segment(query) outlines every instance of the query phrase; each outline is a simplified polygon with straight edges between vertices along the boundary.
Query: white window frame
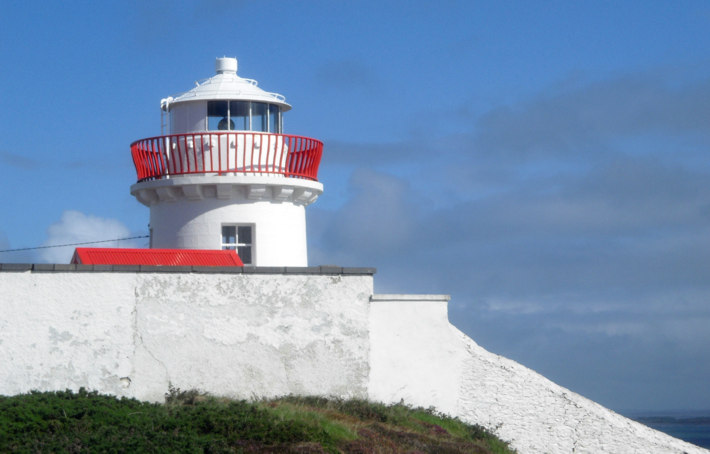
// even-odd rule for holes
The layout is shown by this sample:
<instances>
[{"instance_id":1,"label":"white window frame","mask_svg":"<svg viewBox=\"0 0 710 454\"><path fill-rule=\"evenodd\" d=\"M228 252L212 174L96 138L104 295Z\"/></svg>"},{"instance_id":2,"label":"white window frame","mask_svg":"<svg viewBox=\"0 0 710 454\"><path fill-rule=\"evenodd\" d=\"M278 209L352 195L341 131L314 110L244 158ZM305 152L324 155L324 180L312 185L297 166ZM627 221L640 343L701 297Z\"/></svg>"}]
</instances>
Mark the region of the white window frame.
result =
<instances>
[{"instance_id":1,"label":"white window frame","mask_svg":"<svg viewBox=\"0 0 710 454\"><path fill-rule=\"evenodd\" d=\"M243 223L229 223L227 224L222 224L221 229L220 236L221 249L224 250L229 249L236 250L239 255L239 247L251 247L251 261L247 264L240 254L240 258L244 263L244 265L251 266L255 264L256 253L255 244L255 224ZM251 232L251 243L240 242L239 235L239 227L249 227ZM225 228L229 227L234 228L235 243L227 243L224 241L225 237Z\"/></svg>"}]
</instances>

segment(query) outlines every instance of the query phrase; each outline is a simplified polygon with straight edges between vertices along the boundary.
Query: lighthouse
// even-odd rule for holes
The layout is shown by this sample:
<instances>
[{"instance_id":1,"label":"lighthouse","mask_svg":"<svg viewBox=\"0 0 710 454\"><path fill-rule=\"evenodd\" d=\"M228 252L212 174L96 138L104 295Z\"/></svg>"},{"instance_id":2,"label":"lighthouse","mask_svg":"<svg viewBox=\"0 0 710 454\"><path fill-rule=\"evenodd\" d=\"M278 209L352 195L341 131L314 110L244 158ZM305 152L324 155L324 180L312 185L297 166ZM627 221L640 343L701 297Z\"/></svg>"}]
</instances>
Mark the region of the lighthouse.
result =
<instances>
[{"instance_id":1,"label":"lighthouse","mask_svg":"<svg viewBox=\"0 0 710 454\"><path fill-rule=\"evenodd\" d=\"M292 108L282 95L262 90L254 80L237 76L238 64L236 58L216 58L216 75L199 82L190 90L161 100L161 135L138 140L131 144L131 151L137 174L137 182L130 187L131 195L150 209L150 248L165 249L236 250L244 265L265 266L308 266L305 208L316 200L324 188L316 178L323 147L321 140L283 133L284 114Z\"/></svg>"}]
</instances>

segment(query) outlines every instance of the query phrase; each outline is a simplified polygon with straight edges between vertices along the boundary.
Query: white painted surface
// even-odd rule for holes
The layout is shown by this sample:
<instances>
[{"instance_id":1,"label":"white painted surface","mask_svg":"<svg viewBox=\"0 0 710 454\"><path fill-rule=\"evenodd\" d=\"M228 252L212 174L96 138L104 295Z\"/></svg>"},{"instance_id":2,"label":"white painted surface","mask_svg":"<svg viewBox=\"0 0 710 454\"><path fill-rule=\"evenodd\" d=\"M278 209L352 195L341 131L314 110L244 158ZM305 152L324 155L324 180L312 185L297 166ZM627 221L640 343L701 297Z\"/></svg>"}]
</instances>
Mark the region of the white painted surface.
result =
<instances>
[{"instance_id":1,"label":"white painted surface","mask_svg":"<svg viewBox=\"0 0 710 454\"><path fill-rule=\"evenodd\" d=\"M184 201L180 203L165 203L156 205L151 208L150 225L153 231L153 248L203 249L221 249L221 225L238 224L254 224L253 239L253 264L260 266L307 266L305 207L288 203L284 204L276 204L264 201L258 202L237 202L214 199L197 201Z\"/></svg>"},{"instance_id":2,"label":"white painted surface","mask_svg":"<svg viewBox=\"0 0 710 454\"><path fill-rule=\"evenodd\" d=\"M217 74L205 80L198 82L196 86L188 91L174 96L170 103L172 109L180 103L201 100L247 100L271 103L281 106L282 113L290 110L291 106L285 102L285 97L279 94L267 92L259 88L256 80L241 78L236 74L237 60L233 58L218 58L216 64ZM233 60L233 70L222 70L225 66L230 64L228 60Z\"/></svg>"},{"instance_id":3,"label":"white painted surface","mask_svg":"<svg viewBox=\"0 0 710 454\"><path fill-rule=\"evenodd\" d=\"M172 173L197 172L188 176L171 175L157 180L135 183L131 188L131 194L150 209L151 247L177 249L222 249L222 225L249 224L254 226L252 265L261 266L308 266L305 207L316 200L324 189L320 182L297 178L287 178L281 175L287 167L288 145L281 135L257 133L193 135L166 145L165 167ZM207 108L209 100L239 100L265 102L280 106L282 113L290 109L283 96L260 89L255 81L237 76L237 59L224 57L216 60L216 74L185 93L161 100L161 109L171 112L172 134L207 130ZM243 174L244 169L255 169L259 172Z\"/></svg>"},{"instance_id":4,"label":"white painted surface","mask_svg":"<svg viewBox=\"0 0 710 454\"><path fill-rule=\"evenodd\" d=\"M35 390L77 389L82 386L102 392L160 402L171 384L182 389L199 388L216 394L243 398L284 395L288 393L366 397L369 369L367 316L373 276L244 275L119 273L0 273L0 293L3 297L0 339L0 394L11 395Z\"/></svg>"},{"instance_id":5,"label":"white painted surface","mask_svg":"<svg viewBox=\"0 0 710 454\"><path fill-rule=\"evenodd\" d=\"M676 453L708 453L704 449L671 437L622 416L560 386L531 370L513 361L491 353L482 348L464 334L452 327L466 354L459 393L459 408L457 415L468 422L475 422L492 429L502 438L509 441L522 453Z\"/></svg>"},{"instance_id":6,"label":"white painted surface","mask_svg":"<svg viewBox=\"0 0 710 454\"><path fill-rule=\"evenodd\" d=\"M232 74L236 74L238 67L238 63L236 58L224 57L216 59L215 69L217 74L221 74L225 73Z\"/></svg>"},{"instance_id":7,"label":"white painted surface","mask_svg":"<svg viewBox=\"0 0 710 454\"><path fill-rule=\"evenodd\" d=\"M182 103L170 106L170 132L174 134L208 130L207 113L207 101L204 100L187 103Z\"/></svg>"},{"instance_id":8,"label":"white painted surface","mask_svg":"<svg viewBox=\"0 0 710 454\"><path fill-rule=\"evenodd\" d=\"M2 315L0 319L0 374L2 386L0 393L10 395L35 389L46 390L77 389L79 385L113 394L123 395L120 378L132 375L134 346L132 321L133 299L128 296L134 292L136 275L128 273L108 276L99 274L1 273L0 278L0 293L2 297Z\"/></svg>"},{"instance_id":9,"label":"white painted surface","mask_svg":"<svg viewBox=\"0 0 710 454\"><path fill-rule=\"evenodd\" d=\"M161 401L170 384L183 389L197 388L214 394L243 398L284 395L289 393L363 398L428 407L489 427L523 453L704 453L708 452L627 419L553 383L521 365L486 351L447 322L446 295L373 295L372 275L223 274L100 272L0 272L0 277L1 310L0 325L0 394L10 395L35 390L92 389L103 393Z\"/></svg>"},{"instance_id":10,"label":"white painted surface","mask_svg":"<svg viewBox=\"0 0 710 454\"><path fill-rule=\"evenodd\" d=\"M415 406L427 407L434 406L444 413L455 414L457 410L458 393L451 391L459 388L463 352L457 339L451 331L447 313L448 295L373 295L370 316L370 334L371 344L370 357L371 371L368 391L371 399L388 403L395 403L403 400Z\"/></svg>"},{"instance_id":11,"label":"white painted surface","mask_svg":"<svg viewBox=\"0 0 710 454\"><path fill-rule=\"evenodd\" d=\"M371 369L368 389L371 399L389 403L404 402L426 408L432 407L468 422L489 428L521 453L704 453L708 451L659 432L621 416L583 397L557 385L531 370L515 362L486 351L448 322L446 303L449 297L439 295L373 295L370 313Z\"/></svg>"},{"instance_id":12,"label":"white painted surface","mask_svg":"<svg viewBox=\"0 0 710 454\"><path fill-rule=\"evenodd\" d=\"M200 249L221 249L221 225L240 224L254 224L253 251L253 264L260 266L308 266L305 205L314 201L322 191L322 184L307 180L274 176L236 175L215 176L202 175L179 177L136 183L131 188L131 192L140 201L150 207L150 221L153 248Z\"/></svg>"}]
</instances>

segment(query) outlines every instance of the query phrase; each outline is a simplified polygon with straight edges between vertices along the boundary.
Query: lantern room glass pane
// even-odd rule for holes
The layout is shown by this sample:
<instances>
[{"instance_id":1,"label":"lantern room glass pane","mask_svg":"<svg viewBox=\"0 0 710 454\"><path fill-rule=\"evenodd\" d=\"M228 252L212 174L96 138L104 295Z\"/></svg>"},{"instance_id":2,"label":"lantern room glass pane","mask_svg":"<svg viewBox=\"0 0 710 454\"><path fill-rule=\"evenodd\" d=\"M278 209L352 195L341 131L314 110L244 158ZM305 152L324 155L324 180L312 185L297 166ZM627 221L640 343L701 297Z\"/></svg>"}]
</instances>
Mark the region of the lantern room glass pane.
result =
<instances>
[{"instance_id":1,"label":"lantern room glass pane","mask_svg":"<svg viewBox=\"0 0 710 454\"><path fill-rule=\"evenodd\" d=\"M267 132L267 120L268 120L267 116L268 106L266 103L256 102L252 102L251 105L251 130L256 131Z\"/></svg>"},{"instance_id":2,"label":"lantern room glass pane","mask_svg":"<svg viewBox=\"0 0 710 454\"><path fill-rule=\"evenodd\" d=\"M231 125L228 121L228 101L208 101L207 105L208 123L208 130L229 130Z\"/></svg>"},{"instance_id":3,"label":"lantern room glass pane","mask_svg":"<svg viewBox=\"0 0 710 454\"><path fill-rule=\"evenodd\" d=\"M275 133L280 133L281 129L279 123L280 118L279 111L279 106L271 104L267 107L269 107L269 125L268 132Z\"/></svg>"},{"instance_id":4,"label":"lantern room glass pane","mask_svg":"<svg viewBox=\"0 0 710 454\"><path fill-rule=\"evenodd\" d=\"M249 101L230 101L229 105L230 109L230 113L231 119L234 123L234 130L250 130L249 119Z\"/></svg>"}]
</instances>

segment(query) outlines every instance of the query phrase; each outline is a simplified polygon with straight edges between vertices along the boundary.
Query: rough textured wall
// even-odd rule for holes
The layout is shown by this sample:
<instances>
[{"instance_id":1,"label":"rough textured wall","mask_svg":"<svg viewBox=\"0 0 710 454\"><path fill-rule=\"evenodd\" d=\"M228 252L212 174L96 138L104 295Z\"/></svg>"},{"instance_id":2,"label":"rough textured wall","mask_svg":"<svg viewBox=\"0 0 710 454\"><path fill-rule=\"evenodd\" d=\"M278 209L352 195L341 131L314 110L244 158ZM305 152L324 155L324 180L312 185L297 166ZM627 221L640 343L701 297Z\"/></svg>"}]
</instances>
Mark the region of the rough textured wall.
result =
<instances>
[{"instance_id":1,"label":"rough textured wall","mask_svg":"<svg viewBox=\"0 0 710 454\"><path fill-rule=\"evenodd\" d=\"M486 351L447 321L447 297L440 295L374 295L370 313L371 369L369 388L370 398L388 403L403 401L413 405L436 408L440 411L455 415L470 423L484 425L522 453L607 453L611 454L644 453L708 453L708 451L651 429L615 413L583 397L557 385L531 370L515 362Z\"/></svg>"},{"instance_id":2,"label":"rough textured wall","mask_svg":"<svg viewBox=\"0 0 710 454\"><path fill-rule=\"evenodd\" d=\"M131 374L135 346L133 339L133 297L137 275L129 273L4 273L0 274L0 293L2 299L0 321L0 394L12 395L33 390L62 390L66 388L77 389L81 386L117 395L128 395L121 378Z\"/></svg>"},{"instance_id":3,"label":"rough textured wall","mask_svg":"<svg viewBox=\"0 0 710 454\"><path fill-rule=\"evenodd\" d=\"M372 274L366 275L135 273L72 273L2 272L0 276L0 294L3 298L0 328L0 394L12 395L34 389L49 390L85 387L107 393L160 401L170 385L184 389L196 388L234 397L272 396L294 393L366 397L369 372L368 308L372 289Z\"/></svg>"},{"instance_id":4,"label":"rough textured wall","mask_svg":"<svg viewBox=\"0 0 710 454\"><path fill-rule=\"evenodd\" d=\"M460 390L458 415L468 421L473 421L493 429L502 438L510 441L522 453L634 453L638 454L657 453L708 453L709 451L674 438L624 417L554 383L537 373L513 361L491 353L482 348L464 334L452 327L466 353Z\"/></svg>"},{"instance_id":5,"label":"rough textured wall","mask_svg":"<svg viewBox=\"0 0 710 454\"><path fill-rule=\"evenodd\" d=\"M311 268L294 271L262 270L262 274L208 273L175 268L172 272L97 271L91 267L56 266L63 269L95 271L52 272L28 271L3 265L0 274L0 394L11 395L34 390L92 389L105 393L161 402L170 384L183 389L197 388L214 394L241 397L277 396L290 393L369 398L389 403L403 400L410 405L431 407L492 429L522 453L705 453L709 452L635 423L553 383L521 365L486 351L447 322L447 297L440 295L373 295L372 272L359 273Z\"/></svg>"},{"instance_id":6,"label":"rough textured wall","mask_svg":"<svg viewBox=\"0 0 710 454\"><path fill-rule=\"evenodd\" d=\"M135 293L136 331L141 338L137 341L136 369L150 374L135 373L135 380L150 386L147 395L162 396L169 382L181 388L205 389L217 394L241 397L285 395L289 393L339 395L351 397L365 397L369 372L367 315L372 285L372 276L238 275L181 275L150 274L139 276Z\"/></svg>"}]
</instances>

